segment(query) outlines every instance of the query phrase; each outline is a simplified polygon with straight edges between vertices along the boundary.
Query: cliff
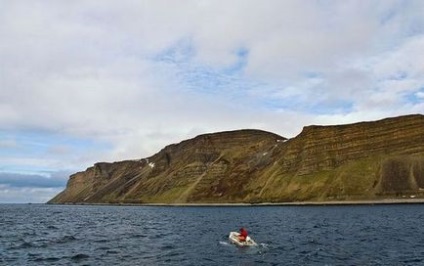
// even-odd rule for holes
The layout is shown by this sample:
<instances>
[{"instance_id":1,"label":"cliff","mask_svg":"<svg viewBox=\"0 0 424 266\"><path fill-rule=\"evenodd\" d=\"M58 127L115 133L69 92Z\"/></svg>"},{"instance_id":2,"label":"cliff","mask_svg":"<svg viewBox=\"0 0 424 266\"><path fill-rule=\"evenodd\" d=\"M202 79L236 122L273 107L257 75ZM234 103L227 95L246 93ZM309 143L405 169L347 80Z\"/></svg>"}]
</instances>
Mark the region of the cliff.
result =
<instances>
[{"instance_id":1,"label":"cliff","mask_svg":"<svg viewBox=\"0 0 424 266\"><path fill-rule=\"evenodd\" d=\"M258 130L242 130L201 135L189 140L167 146L155 155L144 159L109 163L98 163L84 171L71 176L65 190L52 199L49 203L183 203L265 202L342 200L424 196L424 115L409 115L376 121L334 126L306 126L296 138L288 139L272 133Z\"/></svg>"}]
</instances>

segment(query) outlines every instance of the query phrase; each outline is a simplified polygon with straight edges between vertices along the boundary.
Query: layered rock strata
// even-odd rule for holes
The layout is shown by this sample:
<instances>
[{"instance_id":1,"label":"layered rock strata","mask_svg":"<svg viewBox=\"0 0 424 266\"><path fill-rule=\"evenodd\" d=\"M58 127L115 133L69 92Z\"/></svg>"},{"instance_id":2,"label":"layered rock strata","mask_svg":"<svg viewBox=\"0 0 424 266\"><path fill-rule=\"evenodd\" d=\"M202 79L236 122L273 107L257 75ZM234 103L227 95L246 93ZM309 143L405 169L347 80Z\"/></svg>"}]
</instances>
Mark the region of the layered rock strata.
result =
<instances>
[{"instance_id":1,"label":"layered rock strata","mask_svg":"<svg viewBox=\"0 0 424 266\"><path fill-rule=\"evenodd\" d=\"M409 115L376 121L334 126L306 126L296 138L288 139L272 133L258 130L241 130L201 135L177 144L169 145L153 156L139 160L132 160L110 163L98 163L84 171L71 176L65 190L52 199L49 203L184 203L265 202L369 199L393 197L421 197L424 187L424 115Z\"/></svg>"}]
</instances>

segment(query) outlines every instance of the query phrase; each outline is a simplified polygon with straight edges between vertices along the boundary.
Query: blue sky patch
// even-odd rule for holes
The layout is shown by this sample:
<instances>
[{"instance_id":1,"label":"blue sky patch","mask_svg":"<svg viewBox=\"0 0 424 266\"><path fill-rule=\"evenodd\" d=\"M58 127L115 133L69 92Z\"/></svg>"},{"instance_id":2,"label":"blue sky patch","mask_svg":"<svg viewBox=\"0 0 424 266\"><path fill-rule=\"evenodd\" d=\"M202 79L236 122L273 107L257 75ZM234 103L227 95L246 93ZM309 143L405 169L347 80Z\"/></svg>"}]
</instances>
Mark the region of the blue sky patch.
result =
<instances>
[{"instance_id":1,"label":"blue sky patch","mask_svg":"<svg viewBox=\"0 0 424 266\"><path fill-rule=\"evenodd\" d=\"M195 55L196 51L194 46L190 38L182 38L172 46L165 49L151 58L154 61L174 64L180 64L185 63L192 59Z\"/></svg>"},{"instance_id":2,"label":"blue sky patch","mask_svg":"<svg viewBox=\"0 0 424 266\"><path fill-rule=\"evenodd\" d=\"M47 164L36 164L36 160L54 161L66 161L71 156L72 158L76 154L83 154L92 151L98 152L103 150L105 151L110 150L111 145L90 139L83 139L55 133L42 131L36 131L4 131L0 132L1 138L3 145L0 149L0 172L28 174L35 174L43 176L48 176L49 171L56 170Z\"/></svg>"},{"instance_id":3,"label":"blue sky patch","mask_svg":"<svg viewBox=\"0 0 424 266\"><path fill-rule=\"evenodd\" d=\"M48 188L61 188L65 187L68 177L69 176L65 175L61 178L57 178L47 177L43 175L31 174L22 174L10 173L0 172L0 184L5 185L9 187L25 187Z\"/></svg>"},{"instance_id":4,"label":"blue sky patch","mask_svg":"<svg viewBox=\"0 0 424 266\"><path fill-rule=\"evenodd\" d=\"M416 91L412 93L407 94L403 96L404 101L408 102L409 103L414 105L419 104L424 102L424 98L421 96L419 96L420 92L423 96L424 94L424 88L422 88L418 91Z\"/></svg>"}]
</instances>

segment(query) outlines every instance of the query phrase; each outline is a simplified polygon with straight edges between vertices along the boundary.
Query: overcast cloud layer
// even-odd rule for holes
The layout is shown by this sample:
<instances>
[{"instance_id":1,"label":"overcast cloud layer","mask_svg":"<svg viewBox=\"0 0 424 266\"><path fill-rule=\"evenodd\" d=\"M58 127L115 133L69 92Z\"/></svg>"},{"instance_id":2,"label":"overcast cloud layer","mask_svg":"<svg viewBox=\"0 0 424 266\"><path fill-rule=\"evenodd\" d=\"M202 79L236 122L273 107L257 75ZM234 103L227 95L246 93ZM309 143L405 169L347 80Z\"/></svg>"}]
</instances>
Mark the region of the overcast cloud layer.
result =
<instances>
[{"instance_id":1,"label":"overcast cloud layer","mask_svg":"<svg viewBox=\"0 0 424 266\"><path fill-rule=\"evenodd\" d=\"M42 202L62 189L69 173L83 170L98 161L112 161L150 156L165 146L203 133L244 128L256 128L271 131L286 137L296 136L306 124L342 124L399 115L424 112L424 1L278 1L263 0L217 1L130 1L0 0L0 202Z\"/></svg>"}]
</instances>

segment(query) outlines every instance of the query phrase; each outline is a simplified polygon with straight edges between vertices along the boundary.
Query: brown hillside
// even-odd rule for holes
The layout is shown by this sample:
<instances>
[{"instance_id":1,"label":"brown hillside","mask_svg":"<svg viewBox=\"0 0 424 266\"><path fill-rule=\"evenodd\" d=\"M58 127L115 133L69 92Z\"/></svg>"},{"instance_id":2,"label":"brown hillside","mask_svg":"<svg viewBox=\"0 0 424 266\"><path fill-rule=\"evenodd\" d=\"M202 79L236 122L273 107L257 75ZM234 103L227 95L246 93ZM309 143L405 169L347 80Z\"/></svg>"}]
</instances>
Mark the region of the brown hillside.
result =
<instances>
[{"instance_id":1,"label":"brown hillside","mask_svg":"<svg viewBox=\"0 0 424 266\"><path fill-rule=\"evenodd\" d=\"M424 187L424 115L410 115L376 121L334 126L308 126L296 137L288 140L272 133L256 130L243 130L202 135L192 139L168 146L155 155L145 159L110 163L98 163L84 171L71 175L66 189L50 201L50 203L80 203L84 202L115 203L130 203L241 202L246 202L363 199L371 199L382 197L420 196Z\"/></svg>"}]
</instances>

